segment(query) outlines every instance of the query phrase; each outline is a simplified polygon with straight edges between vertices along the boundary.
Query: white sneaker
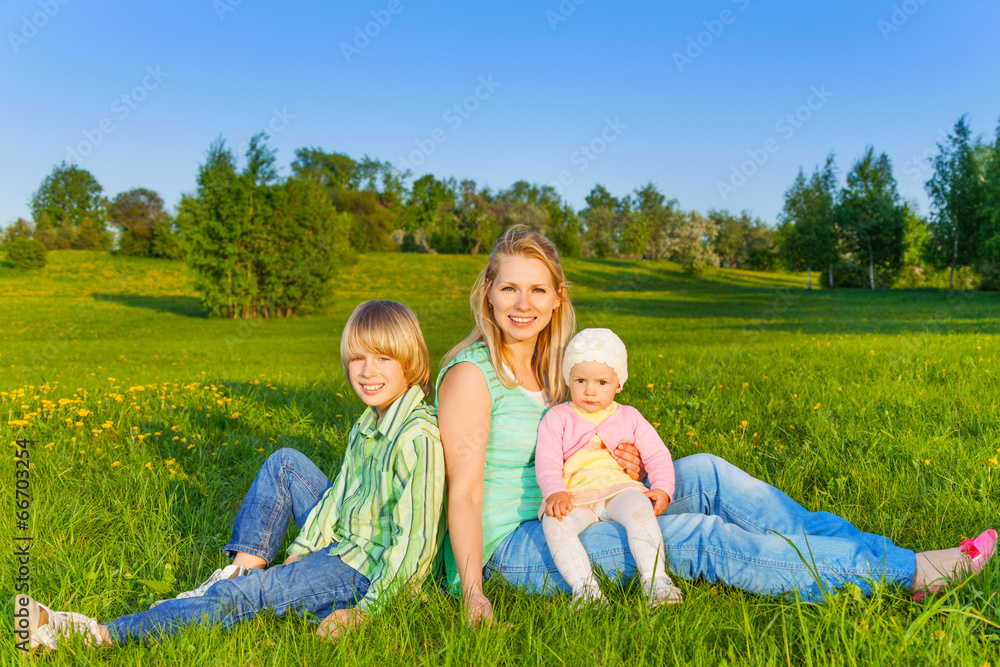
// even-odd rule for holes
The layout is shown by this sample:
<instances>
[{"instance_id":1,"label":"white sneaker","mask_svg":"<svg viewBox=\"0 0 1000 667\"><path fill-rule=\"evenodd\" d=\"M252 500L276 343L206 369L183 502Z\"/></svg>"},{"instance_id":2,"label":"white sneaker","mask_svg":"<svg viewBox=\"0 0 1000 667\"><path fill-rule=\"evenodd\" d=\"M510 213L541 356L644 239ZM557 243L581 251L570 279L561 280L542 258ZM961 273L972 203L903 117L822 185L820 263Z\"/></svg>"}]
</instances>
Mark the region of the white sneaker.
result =
<instances>
[{"instance_id":1,"label":"white sneaker","mask_svg":"<svg viewBox=\"0 0 1000 667\"><path fill-rule=\"evenodd\" d=\"M231 564L221 569L216 570L210 577L199 586L192 590L183 592L172 599L184 599L204 596L210 587L219 581L231 579L248 574L253 568ZM165 599L156 601L151 604L150 609L169 600Z\"/></svg>"},{"instance_id":2,"label":"white sneaker","mask_svg":"<svg viewBox=\"0 0 1000 667\"><path fill-rule=\"evenodd\" d=\"M579 589L575 591L572 597L573 609L577 611L581 611L589 608L603 606L607 604L607 600L596 583L584 583Z\"/></svg>"},{"instance_id":3,"label":"white sneaker","mask_svg":"<svg viewBox=\"0 0 1000 667\"><path fill-rule=\"evenodd\" d=\"M665 604L673 604L680 603L683 599L683 595L681 590L674 586L672 580L668 577L657 577L651 582L644 583L644 588L650 591L649 596L649 603L651 608L655 608Z\"/></svg>"},{"instance_id":4,"label":"white sneaker","mask_svg":"<svg viewBox=\"0 0 1000 667\"><path fill-rule=\"evenodd\" d=\"M99 646L105 643L100 634L97 620L78 613L54 611L26 595L14 595L16 648L26 657L31 657L32 653L57 650L59 638L69 638L73 633L85 636L88 644Z\"/></svg>"}]
</instances>

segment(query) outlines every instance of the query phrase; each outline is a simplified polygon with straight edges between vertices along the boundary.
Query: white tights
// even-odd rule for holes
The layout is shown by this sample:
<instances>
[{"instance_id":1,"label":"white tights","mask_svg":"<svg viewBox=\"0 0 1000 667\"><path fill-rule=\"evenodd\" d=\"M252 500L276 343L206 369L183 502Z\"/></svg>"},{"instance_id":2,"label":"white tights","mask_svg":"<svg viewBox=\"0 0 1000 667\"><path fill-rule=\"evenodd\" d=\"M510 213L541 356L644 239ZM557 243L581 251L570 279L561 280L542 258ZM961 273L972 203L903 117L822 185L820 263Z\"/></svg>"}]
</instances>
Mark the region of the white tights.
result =
<instances>
[{"instance_id":1,"label":"white tights","mask_svg":"<svg viewBox=\"0 0 1000 667\"><path fill-rule=\"evenodd\" d=\"M589 558L579 538L580 532L598 521L614 521L626 528L629 546L645 589L650 595L652 605L681 602L681 593L666 573L664 542L649 498L639 490L629 489L606 501L576 507L561 520L545 515L542 520L543 533L557 569L573 592L574 600L602 601L603 597L591 567Z\"/></svg>"}]
</instances>

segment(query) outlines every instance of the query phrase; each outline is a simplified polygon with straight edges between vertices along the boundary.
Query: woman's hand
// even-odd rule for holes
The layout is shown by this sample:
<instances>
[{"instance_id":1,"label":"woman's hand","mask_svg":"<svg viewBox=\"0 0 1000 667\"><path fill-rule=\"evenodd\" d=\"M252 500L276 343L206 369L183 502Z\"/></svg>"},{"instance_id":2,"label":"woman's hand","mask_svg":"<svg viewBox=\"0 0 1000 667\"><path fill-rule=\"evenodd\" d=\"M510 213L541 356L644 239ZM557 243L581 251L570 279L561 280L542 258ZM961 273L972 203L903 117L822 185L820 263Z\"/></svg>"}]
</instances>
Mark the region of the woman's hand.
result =
<instances>
[{"instance_id":1,"label":"woman's hand","mask_svg":"<svg viewBox=\"0 0 1000 667\"><path fill-rule=\"evenodd\" d=\"M645 479L646 473L644 466L639 455L639 451L634 444L624 442L619 444L614 452L614 456L616 460L630 478L636 481L641 481Z\"/></svg>"},{"instance_id":2,"label":"woman's hand","mask_svg":"<svg viewBox=\"0 0 1000 667\"><path fill-rule=\"evenodd\" d=\"M490 625L494 623L493 611L491 603L484 593L476 593L465 596L463 603L463 608L465 620L468 626L474 628L483 625Z\"/></svg>"},{"instance_id":3,"label":"woman's hand","mask_svg":"<svg viewBox=\"0 0 1000 667\"><path fill-rule=\"evenodd\" d=\"M294 554L289 554L285 561L281 564L288 565L296 562L302 560L301 556Z\"/></svg>"},{"instance_id":4,"label":"woman's hand","mask_svg":"<svg viewBox=\"0 0 1000 667\"><path fill-rule=\"evenodd\" d=\"M569 493L565 492L557 492L546 498L545 505L545 515L554 517L561 521L573 508L571 502Z\"/></svg>"},{"instance_id":5,"label":"woman's hand","mask_svg":"<svg viewBox=\"0 0 1000 667\"><path fill-rule=\"evenodd\" d=\"M344 634L353 630L361 624L366 618L366 614L359 609L355 608L337 609L321 621L316 635L329 641L335 640Z\"/></svg>"},{"instance_id":6,"label":"woman's hand","mask_svg":"<svg viewBox=\"0 0 1000 667\"><path fill-rule=\"evenodd\" d=\"M653 489L645 492L645 494L653 503L653 510L655 515L658 516L662 514L668 507L670 503L670 499L667 493L659 489Z\"/></svg>"}]
</instances>

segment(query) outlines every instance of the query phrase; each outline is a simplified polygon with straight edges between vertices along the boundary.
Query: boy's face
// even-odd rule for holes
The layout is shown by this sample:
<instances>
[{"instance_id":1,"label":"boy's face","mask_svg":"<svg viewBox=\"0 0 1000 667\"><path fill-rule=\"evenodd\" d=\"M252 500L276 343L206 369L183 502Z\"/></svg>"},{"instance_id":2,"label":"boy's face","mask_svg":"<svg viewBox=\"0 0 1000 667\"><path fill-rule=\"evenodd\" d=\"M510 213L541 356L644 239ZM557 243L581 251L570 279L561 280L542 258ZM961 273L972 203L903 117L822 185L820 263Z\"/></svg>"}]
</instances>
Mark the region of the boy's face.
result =
<instances>
[{"instance_id":1,"label":"boy's face","mask_svg":"<svg viewBox=\"0 0 1000 667\"><path fill-rule=\"evenodd\" d=\"M569 382L572 402L581 409L589 413L598 412L607 408L612 404L616 395L622 388L613 369L603 362L588 361L576 364L571 368Z\"/></svg>"},{"instance_id":2,"label":"boy's face","mask_svg":"<svg viewBox=\"0 0 1000 667\"><path fill-rule=\"evenodd\" d=\"M364 403L375 408L380 422L388 409L409 387L403 368L399 362L386 354L367 351L348 360L348 373L352 387Z\"/></svg>"}]
</instances>

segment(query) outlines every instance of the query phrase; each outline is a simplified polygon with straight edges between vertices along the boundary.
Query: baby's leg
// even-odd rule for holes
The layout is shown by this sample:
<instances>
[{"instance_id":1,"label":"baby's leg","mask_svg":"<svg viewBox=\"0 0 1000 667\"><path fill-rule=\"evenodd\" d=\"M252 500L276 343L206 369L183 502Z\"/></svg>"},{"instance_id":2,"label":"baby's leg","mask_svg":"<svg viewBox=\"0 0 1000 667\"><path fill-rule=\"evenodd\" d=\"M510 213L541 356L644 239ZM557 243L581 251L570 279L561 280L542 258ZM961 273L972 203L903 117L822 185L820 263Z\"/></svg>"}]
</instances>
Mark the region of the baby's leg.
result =
<instances>
[{"instance_id":1,"label":"baby's leg","mask_svg":"<svg viewBox=\"0 0 1000 667\"><path fill-rule=\"evenodd\" d=\"M573 599L599 601L603 600L598 583L593 573L588 555L578 536L584 529L597 522L598 518L593 509L587 506L576 507L560 520L547 515L542 518L542 529L553 560L560 574L573 591Z\"/></svg>"},{"instance_id":2,"label":"baby's leg","mask_svg":"<svg viewBox=\"0 0 1000 667\"><path fill-rule=\"evenodd\" d=\"M616 521L626 529L630 549L645 589L650 594L650 602L655 606L659 604L680 602L682 598L681 591L674 586L666 571L664 541L650 499L641 491L630 489L619 494L608 501L599 519Z\"/></svg>"}]
</instances>

